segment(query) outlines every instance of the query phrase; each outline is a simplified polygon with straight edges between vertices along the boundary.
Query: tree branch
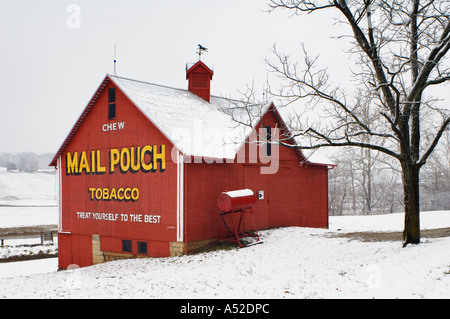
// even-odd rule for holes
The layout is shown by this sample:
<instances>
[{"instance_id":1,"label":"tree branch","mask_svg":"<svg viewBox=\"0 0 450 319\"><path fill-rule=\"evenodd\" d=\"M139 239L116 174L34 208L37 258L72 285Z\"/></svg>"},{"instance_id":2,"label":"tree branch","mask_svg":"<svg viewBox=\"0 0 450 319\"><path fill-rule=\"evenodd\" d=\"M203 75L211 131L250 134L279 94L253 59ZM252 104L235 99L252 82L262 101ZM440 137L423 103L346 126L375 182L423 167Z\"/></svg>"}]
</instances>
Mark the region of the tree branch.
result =
<instances>
[{"instance_id":1,"label":"tree branch","mask_svg":"<svg viewBox=\"0 0 450 319\"><path fill-rule=\"evenodd\" d=\"M417 77L408 96L407 97L407 101L411 102L417 100L417 97L421 95L423 91L427 86L426 84L429 77L434 68L436 67L443 57L447 54L450 49L450 23L448 23L442 34L440 38L440 43L432 49L425 63Z\"/></svg>"},{"instance_id":2,"label":"tree branch","mask_svg":"<svg viewBox=\"0 0 450 319\"><path fill-rule=\"evenodd\" d=\"M441 137L445 130L447 130L447 127L450 127L450 117L447 117L443 122L433 141L430 146L426 152L422 157L418 163L419 167L423 166L426 162L431 153L432 153L438 144L439 141Z\"/></svg>"},{"instance_id":3,"label":"tree branch","mask_svg":"<svg viewBox=\"0 0 450 319\"><path fill-rule=\"evenodd\" d=\"M354 146L379 151L395 158L400 159L400 155L386 148L379 145L361 142L351 142L351 141L336 143L330 140L325 137L326 143L310 145L295 145L287 144L282 142L278 143L283 146L291 148L308 149L317 149L325 147L333 147ZM311 129L310 131L315 132Z\"/></svg>"},{"instance_id":4,"label":"tree branch","mask_svg":"<svg viewBox=\"0 0 450 319\"><path fill-rule=\"evenodd\" d=\"M441 84L447 81L450 81L450 75L448 76L440 77L433 80L429 80L429 81L425 83L424 88L428 87L428 86Z\"/></svg>"},{"instance_id":5,"label":"tree branch","mask_svg":"<svg viewBox=\"0 0 450 319\"><path fill-rule=\"evenodd\" d=\"M330 8L335 6L335 4L331 3L331 2L327 4L323 5L317 5L316 3L309 1L281 0L280 1L270 0L269 5L269 7L272 9L269 11L273 11L274 9L281 8L285 8L293 10L297 13L297 11L305 12L310 13L318 10Z\"/></svg>"},{"instance_id":6,"label":"tree branch","mask_svg":"<svg viewBox=\"0 0 450 319\"><path fill-rule=\"evenodd\" d=\"M379 58L375 43L371 45L358 25L352 13L348 7L345 0L334 0L336 6L341 12L345 17L349 23L354 33L354 37L360 47L367 56L371 61L375 72L378 83L382 88L383 95L386 102L392 114L395 114L395 104L394 99L389 87L383 84L388 84L383 68L380 57Z\"/></svg>"}]
</instances>

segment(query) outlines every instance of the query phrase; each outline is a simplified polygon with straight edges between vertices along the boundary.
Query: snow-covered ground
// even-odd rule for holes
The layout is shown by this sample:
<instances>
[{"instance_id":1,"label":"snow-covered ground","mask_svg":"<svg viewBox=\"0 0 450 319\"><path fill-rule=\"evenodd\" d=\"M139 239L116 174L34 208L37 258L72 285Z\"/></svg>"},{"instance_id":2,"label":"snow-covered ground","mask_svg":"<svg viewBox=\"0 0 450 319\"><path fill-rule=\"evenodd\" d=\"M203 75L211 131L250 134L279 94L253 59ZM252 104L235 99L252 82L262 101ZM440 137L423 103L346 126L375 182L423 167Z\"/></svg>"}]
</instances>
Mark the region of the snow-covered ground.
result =
<instances>
[{"instance_id":1,"label":"snow-covered ground","mask_svg":"<svg viewBox=\"0 0 450 319\"><path fill-rule=\"evenodd\" d=\"M29 226L50 225L57 225L58 215L58 209L56 206L52 207L32 207L34 206L26 207L0 207L0 228L8 228Z\"/></svg>"},{"instance_id":2,"label":"snow-covered ground","mask_svg":"<svg viewBox=\"0 0 450 319\"><path fill-rule=\"evenodd\" d=\"M403 231L404 223L404 213L393 213L395 214L363 216L329 216L329 230L347 232L363 232L367 231L376 232L399 232ZM450 216L449 211L431 211L429 212L421 212L420 226L422 230L427 229L433 229L450 227Z\"/></svg>"},{"instance_id":3,"label":"snow-covered ground","mask_svg":"<svg viewBox=\"0 0 450 319\"><path fill-rule=\"evenodd\" d=\"M58 213L56 194L55 174L41 173L8 172L0 168L0 239L3 239L3 246L0 246L0 262L7 258L27 255L48 254L53 254L57 253L57 238L55 235L53 244L39 245L41 242L40 236L21 238L13 238L4 235L14 233L13 228L41 226L46 225L45 229L56 229ZM0 278L8 275L11 272L6 270L0 273ZM30 271L39 271L40 267L33 266ZM25 271L25 266L31 263L24 263L23 266L17 268ZM28 232L33 231L28 228Z\"/></svg>"},{"instance_id":4,"label":"snow-covered ground","mask_svg":"<svg viewBox=\"0 0 450 319\"><path fill-rule=\"evenodd\" d=\"M337 238L332 235L349 231L375 229L398 230L395 220L401 220L401 214L358 217L330 217L330 230L292 227L262 231L263 244L240 249L224 250L181 257L122 260L84 268L56 272L57 260L19 262L15 268L12 263L0 264L0 297L7 298L247 298L450 298L450 238L423 238L422 243L401 248L401 243L397 241L375 242L363 242L346 238ZM423 213L422 224L450 228L450 211ZM33 270L31 275L26 265Z\"/></svg>"},{"instance_id":5,"label":"snow-covered ground","mask_svg":"<svg viewBox=\"0 0 450 319\"><path fill-rule=\"evenodd\" d=\"M47 225L56 225L58 214L56 194L55 174L41 173L7 172L0 170L0 228L6 228L26 226Z\"/></svg>"},{"instance_id":6,"label":"snow-covered ground","mask_svg":"<svg viewBox=\"0 0 450 319\"><path fill-rule=\"evenodd\" d=\"M4 263L0 263L0 289L3 289L3 285L2 282L3 278L11 278L11 276L23 276L20 278L26 278L31 275L36 274L50 273L56 271L58 263L58 258L46 258L44 259L40 259L28 261L8 262ZM9 296L2 296L3 298Z\"/></svg>"},{"instance_id":7,"label":"snow-covered ground","mask_svg":"<svg viewBox=\"0 0 450 319\"><path fill-rule=\"evenodd\" d=\"M0 171L0 206L8 205L17 206L56 206L56 175L47 173L36 173L14 172L10 172Z\"/></svg>"},{"instance_id":8,"label":"snow-covered ground","mask_svg":"<svg viewBox=\"0 0 450 319\"><path fill-rule=\"evenodd\" d=\"M180 257L139 259L116 261L94 266L64 271L57 271L57 258L28 261L0 263L0 298L450 298L450 237L434 238L423 238L421 244L401 248L400 241L363 242L353 238L336 237L340 234L368 231L401 231L403 227L403 214L330 217L330 229L297 228L293 227L260 231L263 244L240 249L223 250ZM46 212L37 210L10 210L0 215L0 228L35 224L39 225L56 224L57 214L53 208ZM421 219L421 229L430 229L450 227L450 211L422 212ZM0 177L0 201L7 199L14 205L13 197L24 203L40 203L39 189L29 187L25 196L1 188L4 172ZM47 179L42 186L49 194L41 196L51 202L53 180ZM24 184L16 175L15 180L7 178L12 185Z\"/></svg>"}]
</instances>

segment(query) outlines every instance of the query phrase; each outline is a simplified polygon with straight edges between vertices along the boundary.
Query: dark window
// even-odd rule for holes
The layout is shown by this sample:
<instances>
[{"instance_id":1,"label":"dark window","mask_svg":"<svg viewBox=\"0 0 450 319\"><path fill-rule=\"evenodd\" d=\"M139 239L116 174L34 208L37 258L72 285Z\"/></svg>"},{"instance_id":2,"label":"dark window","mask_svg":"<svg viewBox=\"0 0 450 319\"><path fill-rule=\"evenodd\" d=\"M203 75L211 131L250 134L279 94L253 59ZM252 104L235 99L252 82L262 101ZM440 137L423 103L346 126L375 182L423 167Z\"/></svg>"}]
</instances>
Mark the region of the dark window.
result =
<instances>
[{"instance_id":1,"label":"dark window","mask_svg":"<svg viewBox=\"0 0 450 319\"><path fill-rule=\"evenodd\" d=\"M271 143L270 145L271 137L271 128L270 126L266 126L266 156L271 156Z\"/></svg>"},{"instance_id":2,"label":"dark window","mask_svg":"<svg viewBox=\"0 0 450 319\"><path fill-rule=\"evenodd\" d=\"M147 242L138 241L137 244L137 250L138 254L147 254Z\"/></svg>"},{"instance_id":3,"label":"dark window","mask_svg":"<svg viewBox=\"0 0 450 319\"><path fill-rule=\"evenodd\" d=\"M116 104L114 103L108 105L108 119L114 119L116 116Z\"/></svg>"},{"instance_id":4,"label":"dark window","mask_svg":"<svg viewBox=\"0 0 450 319\"><path fill-rule=\"evenodd\" d=\"M132 252L132 241L130 240L122 240L122 251L125 252Z\"/></svg>"},{"instance_id":5,"label":"dark window","mask_svg":"<svg viewBox=\"0 0 450 319\"><path fill-rule=\"evenodd\" d=\"M108 118L109 120L117 118L116 117L116 98L115 89L114 87L108 89Z\"/></svg>"},{"instance_id":6,"label":"dark window","mask_svg":"<svg viewBox=\"0 0 450 319\"><path fill-rule=\"evenodd\" d=\"M116 101L115 92L115 88L109 88L108 93L108 103L112 103Z\"/></svg>"}]
</instances>

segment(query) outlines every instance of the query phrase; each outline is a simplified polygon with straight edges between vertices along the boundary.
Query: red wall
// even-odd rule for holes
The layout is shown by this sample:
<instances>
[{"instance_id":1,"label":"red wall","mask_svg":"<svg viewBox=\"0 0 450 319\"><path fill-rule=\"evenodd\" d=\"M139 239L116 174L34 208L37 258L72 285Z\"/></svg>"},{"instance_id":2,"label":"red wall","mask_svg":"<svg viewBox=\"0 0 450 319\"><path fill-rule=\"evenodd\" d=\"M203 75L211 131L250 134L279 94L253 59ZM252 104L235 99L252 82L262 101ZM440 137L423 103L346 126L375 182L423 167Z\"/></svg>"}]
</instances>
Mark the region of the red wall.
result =
<instances>
[{"instance_id":1,"label":"red wall","mask_svg":"<svg viewBox=\"0 0 450 319\"><path fill-rule=\"evenodd\" d=\"M108 121L108 89L114 85L109 81L61 156L61 196L62 216L59 238L59 267L66 268L69 264L92 265L92 234L100 235L101 251L122 252L122 239L132 239L132 253L137 254L137 241L146 241L148 246L147 256L170 256L169 243L177 240L177 164L171 160L172 144L134 105L120 90L116 87L116 118ZM277 173L265 175L259 171L264 164L249 156L249 145L245 144L240 151L245 153L245 163L213 163L184 163L184 227L183 234L185 242L216 238L225 233L216 203L217 197L222 191L249 188L256 192L264 190L264 199L256 201L254 217L258 228L282 226L328 227L327 167L300 164L299 152L285 147L279 147L279 167ZM160 162L154 163L156 169L148 171L139 170L134 172L130 169L121 170L119 165L111 171L111 163L114 158L114 150L141 150L147 145L160 154L165 145L165 170ZM108 188L108 198L113 189L136 189L140 192L137 200L103 200L103 188ZM281 126L276 116L269 111L259 125ZM104 213L116 220L94 220L94 213ZM144 158L144 164L151 163L151 156L147 153ZM141 215L141 220L131 220L132 215ZM151 223L145 222L145 215L151 215ZM85 161L80 160L84 151L86 155ZM102 200L97 199L97 189L101 190L99 194ZM74 162L78 163L78 170L74 170ZM74 161L75 151L79 161ZM122 220L121 216L126 216L128 220ZM103 174L97 172L104 168ZM116 123L125 123L121 127ZM85 164L84 171L80 168Z\"/></svg>"},{"instance_id":2,"label":"red wall","mask_svg":"<svg viewBox=\"0 0 450 319\"><path fill-rule=\"evenodd\" d=\"M256 194L260 190L264 191L264 200L258 200L254 208L254 217L256 225L260 229L279 226L295 226L328 228L328 172L327 167L323 166L300 164L300 156L294 149L279 147L279 168L275 174L261 174L261 162L249 163L255 158L250 158L249 145L245 144L245 163L227 164L214 163L214 164L197 163L185 164L185 174L187 181L187 187L185 191L186 222L186 241L193 241L217 238L218 234L223 235L227 233L222 224L216 202L218 196L221 192L245 188L251 188ZM272 113L267 113L260 126L269 125L273 127L280 124ZM251 222L247 219L247 228L252 229ZM274 147L271 152L275 152Z\"/></svg>"},{"instance_id":3,"label":"red wall","mask_svg":"<svg viewBox=\"0 0 450 319\"><path fill-rule=\"evenodd\" d=\"M172 145L148 119L144 116L120 90L116 87L116 118L108 121L108 89L114 84L110 81L96 102L61 156L62 221L60 228L72 235L62 235L60 243L60 268L64 268L71 263L82 265L92 264L92 234L100 234L102 249L107 251L122 252L121 239L133 239L133 250L135 250L137 240L148 241L148 256L169 256L169 241L176 241L177 177L177 165L172 162L170 154ZM145 172L141 170L134 172L130 169L122 173L119 163L111 173L111 149L121 150L125 148L130 152L133 147L134 152L147 145L156 146L157 152L161 152L161 146L165 144L165 171L160 161L156 163L156 170ZM67 152L72 160L77 151L79 171L81 167L81 155L84 150L91 173L86 173L87 169L77 173L67 169ZM131 196L130 192L117 194L120 188L138 189L139 193L137 200L113 200L118 197ZM98 163L97 150L100 154L100 167L106 168L103 174L92 173L92 150ZM107 217L117 217L117 220L94 220L94 213L108 213ZM146 152L144 160L146 164L152 163L150 152ZM127 167L127 153L123 152L123 167ZM103 200L110 197L113 187L117 193L109 200ZM97 200L96 189L103 189L99 193L102 200ZM108 125L115 123L124 123L123 127ZM103 188L108 188L108 195L104 197ZM133 215L141 215L141 221L137 218L132 219ZM153 215L146 220L153 223L145 222L145 215ZM77 212L86 212L91 214L77 214ZM121 217L128 217L127 222ZM96 162L94 168L98 171ZM138 194L134 191L134 198Z\"/></svg>"}]
</instances>

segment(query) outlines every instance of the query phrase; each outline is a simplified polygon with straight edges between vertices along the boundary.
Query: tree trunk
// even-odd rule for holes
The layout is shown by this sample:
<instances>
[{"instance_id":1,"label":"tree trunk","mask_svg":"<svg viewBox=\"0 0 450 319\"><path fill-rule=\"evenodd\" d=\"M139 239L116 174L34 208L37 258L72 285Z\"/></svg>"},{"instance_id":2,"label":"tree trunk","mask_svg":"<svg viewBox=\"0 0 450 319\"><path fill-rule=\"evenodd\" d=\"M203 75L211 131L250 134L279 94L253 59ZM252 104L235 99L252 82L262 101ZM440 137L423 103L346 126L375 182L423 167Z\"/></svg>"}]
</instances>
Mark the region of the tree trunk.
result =
<instances>
[{"instance_id":1,"label":"tree trunk","mask_svg":"<svg viewBox=\"0 0 450 319\"><path fill-rule=\"evenodd\" d=\"M401 163L402 165L402 170L404 193L404 199L405 215L403 237L403 247L409 244L416 244L420 243L420 211L419 188L419 168L417 164L405 161Z\"/></svg>"}]
</instances>

